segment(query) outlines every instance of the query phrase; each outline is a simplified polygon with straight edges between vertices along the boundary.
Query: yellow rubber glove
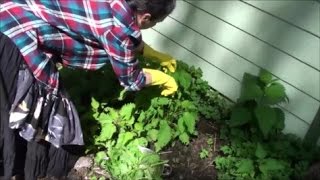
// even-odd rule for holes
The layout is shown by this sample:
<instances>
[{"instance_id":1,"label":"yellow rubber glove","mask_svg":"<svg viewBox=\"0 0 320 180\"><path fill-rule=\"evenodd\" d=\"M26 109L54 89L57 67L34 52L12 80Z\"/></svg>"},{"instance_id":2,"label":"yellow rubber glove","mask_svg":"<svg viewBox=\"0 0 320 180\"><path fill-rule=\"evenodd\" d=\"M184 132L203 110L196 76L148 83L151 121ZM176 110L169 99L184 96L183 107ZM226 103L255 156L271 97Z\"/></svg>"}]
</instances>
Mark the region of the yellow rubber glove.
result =
<instances>
[{"instance_id":1,"label":"yellow rubber glove","mask_svg":"<svg viewBox=\"0 0 320 180\"><path fill-rule=\"evenodd\" d=\"M176 81L170 76L161 71L152 69L143 68L143 72L147 74L151 77L151 80L150 85L159 85L163 87L163 89L161 93L161 95L166 96L170 95L176 92L178 88Z\"/></svg>"},{"instance_id":2,"label":"yellow rubber glove","mask_svg":"<svg viewBox=\"0 0 320 180\"><path fill-rule=\"evenodd\" d=\"M164 67L170 71L171 72L175 72L177 63L176 64L176 60L172 57L170 55L159 52L151 48L149 45L145 44L144 43L143 55L146 57L155 58L159 60L160 61L160 65Z\"/></svg>"}]
</instances>

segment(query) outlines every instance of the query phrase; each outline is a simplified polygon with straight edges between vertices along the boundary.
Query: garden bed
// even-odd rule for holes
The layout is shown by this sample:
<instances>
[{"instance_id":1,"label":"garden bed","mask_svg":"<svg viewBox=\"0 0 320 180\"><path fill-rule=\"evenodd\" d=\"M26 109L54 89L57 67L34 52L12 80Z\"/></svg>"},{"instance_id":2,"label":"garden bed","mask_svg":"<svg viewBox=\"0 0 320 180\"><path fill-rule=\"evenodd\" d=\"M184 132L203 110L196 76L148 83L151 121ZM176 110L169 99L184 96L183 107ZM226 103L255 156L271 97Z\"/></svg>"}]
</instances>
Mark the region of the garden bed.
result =
<instances>
[{"instance_id":1,"label":"garden bed","mask_svg":"<svg viewBox=\"0 0 320 180\"><path fill-rule=\"evenodd\" d=\"M144 179L165 179L169 180L190 179L208 180L213 179L302 179L311 163L317 160L320 151L314 147L308 147L299 139L293 135L286 135L282 133L284 126L284 114L282 109L278 108L278 104L288 101L284 86L277 82L270 73L262 70L258 76L245 73L239 99L230 110L230 104L208 85L202 78L202 71L179 62L177 71L172 74L179 86L179 91L172 97L163 97L159 95L159 87L150 87L135 93L123 93L110 68L94 73L85 74L67 73L65 81L79 111L83 124L84 132L88 156L87 167L70 173L70 179L87 178L100 180L110 178L123 180ZM165 176L161 176L164 166L167 171L173 170ZM152 68L160 69L149 62L145 64ZM75 83L76 78L82 80ZM105 83L109 86L100 86Z\"/></svg>"},{"instance_id":2,"label":"garden bed","mask_svg":"<svg viewBox=\"0 0 320 180\"><path fill-rule=\"evenodd\" d=\"M185 145L178 141L174 142L172 146L165 149L161 152L161 158L169 160L168 165L170 165L171 171L167 169L167 174L163 176L163 180L213 180L217 179L217 172L214 166L213 162L214 158L218 153L220 145L220 141L218 137L218 128L214 124L207 120L200 120L197 127L198 132L198 136L193 139L188 146ZM67 179L78 180L82 180L89 179L93 174L97 177L103 177L107 180L109 176L107 172L94 165L93 161L94 161L93 155L87 155L83 161L82 159L82 165L76 169L71 170L67 178ZM207 156L201 158L200 154L204 149L208 152ZM47 178L46 178L40 180L51 180L53 179ZM170 172L168 175L168 170Z\"/></svg>"}]
</instances>

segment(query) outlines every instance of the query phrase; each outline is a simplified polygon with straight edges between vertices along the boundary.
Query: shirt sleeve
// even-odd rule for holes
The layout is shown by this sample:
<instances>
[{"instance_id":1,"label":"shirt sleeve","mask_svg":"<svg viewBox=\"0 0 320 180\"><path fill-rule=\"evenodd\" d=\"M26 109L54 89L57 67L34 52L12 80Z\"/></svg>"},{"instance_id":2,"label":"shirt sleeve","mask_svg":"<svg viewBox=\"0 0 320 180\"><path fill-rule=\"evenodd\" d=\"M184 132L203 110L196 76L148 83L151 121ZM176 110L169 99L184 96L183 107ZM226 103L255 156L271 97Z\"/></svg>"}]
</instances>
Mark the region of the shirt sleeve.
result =
<instances>
[{"instance_id":1,"label":"shirt sleeve","mask_svg":"<svg viewBox=\"0 0 320 180\"><path fill-rule=\"evenodd\" d=\"M110 61L114 71L119 80L121 85L125 87L126 90L131 91L137 91L141 89L141 88L145 86L146 78L140 66L139 67L139 62L135 56L135 50L137 46L141 41L141 35L137 37L137 33L141 32L134 32L134 35L128 35L123 27L113 27L112 29L104 33L104 34L101 38L102 43L109 56Z\"/></svg>"}]
</instances>

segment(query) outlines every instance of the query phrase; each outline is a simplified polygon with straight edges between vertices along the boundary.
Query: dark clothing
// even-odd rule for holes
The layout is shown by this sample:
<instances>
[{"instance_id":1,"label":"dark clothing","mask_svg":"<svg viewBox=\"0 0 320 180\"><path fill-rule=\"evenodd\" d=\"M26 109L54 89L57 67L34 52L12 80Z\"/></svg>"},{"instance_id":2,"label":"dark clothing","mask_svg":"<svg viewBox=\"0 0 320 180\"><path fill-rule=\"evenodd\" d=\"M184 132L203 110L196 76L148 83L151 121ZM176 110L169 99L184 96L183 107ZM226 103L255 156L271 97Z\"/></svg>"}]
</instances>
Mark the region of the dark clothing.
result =
<instances>
[{"instance_id":1,"label":"dark clothing","mask_svg":"<svg viewBox=\"0 0 320 180\"><path fill-rule=\"evenodd\" d=\"M10 179L14 174L24 175L26 180L33 180L39 177L48 175L58 177L66 176L68 172L72 167L78 156L74 154L70 150L78 150L81 146L62 146L65 144L72 144L83 145L82 134L80 122L74 107L64 90L61 90L55 98L46 96L44 88L33 76L25 64L23 57L19 50L11 40L0 32L0 174L5 180Z\"/></svg>"}]
</instances>

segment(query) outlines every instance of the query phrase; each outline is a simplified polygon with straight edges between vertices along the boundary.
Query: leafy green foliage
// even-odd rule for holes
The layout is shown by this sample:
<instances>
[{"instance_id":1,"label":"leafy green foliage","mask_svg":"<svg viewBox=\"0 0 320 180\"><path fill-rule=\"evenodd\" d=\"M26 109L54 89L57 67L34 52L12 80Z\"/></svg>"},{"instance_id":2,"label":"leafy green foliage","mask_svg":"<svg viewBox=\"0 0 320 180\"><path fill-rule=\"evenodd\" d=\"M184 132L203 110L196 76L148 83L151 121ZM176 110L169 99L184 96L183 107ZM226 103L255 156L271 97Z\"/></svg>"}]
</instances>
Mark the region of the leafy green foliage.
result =
<instances>
[{"instance_id":1,"label":"leafy green foliage","mask_svg":"<svg viewBox=\"0 0 320 180\"><path fill-rule=\"evenodd\" d=\"M209 151L204 148L202 148L200 154L199 155L201 159L204 159L208 157L209 155Z\"/></svg>"},{"instance_id":2,"label":"leafy green foliage","mask_svg":"<svg viewBox=\"0 0 320 180\"><path fill-rule=\"evenodd\" d=\"M215 159L214 162L218 171L218 179L256 179L260 180L269 179L289 180L290 179L302 179L307 168L313 158L319 156L319 149L313 149L303 145L301 140L292 135L284 135L281 131L284 127L284 122L285 118L284 113L280 108L275 107L279 103L287 101L284 87L274 79L269 72L262 70L258 77L250 74L244 74L240 96L232 110L232 114L229 122L224 125L220 132L221 139L225 140L225 145L221 146L220 151L224 154Z\"/></svg>"},{"instance_id":3,"label":"leafy green foliage","mask_svg":"<svg viewBox=\"0 0 320 180\"><path fill-rule=\"evenodd\" d=\"M314 158L319 156L319 149L311 148L303 145L302 141L291 135L277 134L273 134L271 139L265 140L262 134L246 129L240 129L226 126L222 128L228 135L227 144L220 147L220 151L224 154L218 157L214 160L215 165L218 170L218 179L223 179L227 177L229 179L276 179L287 180L296 178L297 179L301 179L310 163L314 160Z\"/></svg>"},{"instance_id":4,"label":"leafy green foliage","mask_svg":"<svg viewBox=\"0 0 320 180\"><path fill-rule=\"evenodd\" d=\"M114 179L157 179L161 177L162 166L166 161L161 160L158 152L170 145L175 140L179 140L185 144L189 144L191 138L197 136L196 125L199 116L201 115L215 119L220 119L225 118L229 113L228 104L220 96L217 92L212 90L206 81L202 80L202 71L179 61L177 69L175 73L171 74L176 80L179 86L179 90L174 96L168 97L164 97L160 96L161 88L154 86L146 88L138 92L126 92L119 84L113 73L111 66L107 66L96 72L84 72L64 69L62 72L62 78L74 101L79 111L83 126L85 139L87 146L87 152L96 153L96 163L108 170ZM151 60L140 57L141 65L145 67L157 69L161 69L160 65Z\"/></svg>"},{"instance_id":5,"label":"leafy green foliage","mask_svg":"<svg viewBox=\"0 0 320 180\"><path fill-rule=\"evenodd\" d=\"M272 75L268 72L264 70L261 70L259 77L246 73L244 74L242 82L241 94L232 112L230 121L230 125L234 127L241 126L248 124L254 126L258 125L259 129L266 139L272 131L278 131L283 129L284 119L283 111L278 108L273 107L279 103L286 101L287 97L285 93L285 89L284 86L272 79Z\"/></svg>"}]
</instances>

